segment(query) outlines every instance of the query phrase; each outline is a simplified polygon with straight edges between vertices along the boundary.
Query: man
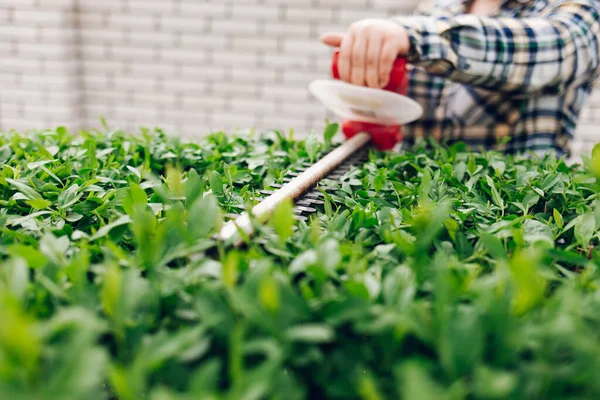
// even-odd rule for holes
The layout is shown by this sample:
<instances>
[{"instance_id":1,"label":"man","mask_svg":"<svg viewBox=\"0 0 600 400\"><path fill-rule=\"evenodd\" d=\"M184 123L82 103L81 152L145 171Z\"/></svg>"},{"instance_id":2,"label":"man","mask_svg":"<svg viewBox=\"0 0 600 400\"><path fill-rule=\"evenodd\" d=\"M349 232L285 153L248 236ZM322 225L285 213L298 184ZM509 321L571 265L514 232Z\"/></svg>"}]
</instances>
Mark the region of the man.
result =
<instances>
[{"instance_id":1,"label":"man","mask_svg":"<svg viewBox=\"0 0 600 400\"><path fill-rule=\"evenodd\" d=\"M420 103L425 111L423 118L403 128L408 143L418 137L429 136L445 141L463 141L470 145L512 153L528 151L543 153L552 149L560 155L569 153L569 141L573 136L581 109L590 93L599 69L600 2L595 0L434 0L433 4L424 4L415 15L384 20L364 20L353 23L345 34L326 34L321 40L327 45L340 47L339 71L341 80L371 87L386 86L394 59L399 56L406 57L413 66L409 73L410 83L408 95Z\"/></svg>"}]
</instances>

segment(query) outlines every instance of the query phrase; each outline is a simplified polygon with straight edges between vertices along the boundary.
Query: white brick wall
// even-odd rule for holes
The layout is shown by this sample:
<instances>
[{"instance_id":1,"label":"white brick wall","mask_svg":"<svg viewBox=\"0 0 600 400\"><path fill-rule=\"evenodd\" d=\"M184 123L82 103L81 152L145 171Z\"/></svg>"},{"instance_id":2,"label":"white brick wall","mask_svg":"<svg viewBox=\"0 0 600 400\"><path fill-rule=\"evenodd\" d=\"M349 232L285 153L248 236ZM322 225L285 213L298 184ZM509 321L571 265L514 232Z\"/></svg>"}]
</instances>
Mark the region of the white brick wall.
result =
<instances>
[{"instance_id":1,"label":"white brick wall","mask_svg":"<svg viewBox=\"0 0 600 400\"><path fill-rule=\"evenodd\" d=\"M74 33L74 8L75 0L3 0L0 4L0 128L5 129L16 128L20 129L45 127L61 124L78 125L81 119L81 112L79 92L80 86L80 79L76 37Z\"/></svg>"},{"instance_id":2,"label":"white brick wall","mask_svg":"<svg viewBox=\"0 0 600 400\"><path fill-rule=\"evenodd\" d=\"M75 128L97 126L101 115L113 125L135 130L139 124L156 125L184 134L201 135L213 130L255 127L259 128L294 129L298 135L323 127L325 118L334 118L308 93L307 86L311 80L329 76L330 51L318 42L319 35L325 31L342 30L355 19L409 13L419 0L2 0L0 4L0 129L37 127L62 124ZM600 94L596 94L585 109L575 147L587 151L600 139L595 129L600 121Z\"/></svg>"}]
</instances>

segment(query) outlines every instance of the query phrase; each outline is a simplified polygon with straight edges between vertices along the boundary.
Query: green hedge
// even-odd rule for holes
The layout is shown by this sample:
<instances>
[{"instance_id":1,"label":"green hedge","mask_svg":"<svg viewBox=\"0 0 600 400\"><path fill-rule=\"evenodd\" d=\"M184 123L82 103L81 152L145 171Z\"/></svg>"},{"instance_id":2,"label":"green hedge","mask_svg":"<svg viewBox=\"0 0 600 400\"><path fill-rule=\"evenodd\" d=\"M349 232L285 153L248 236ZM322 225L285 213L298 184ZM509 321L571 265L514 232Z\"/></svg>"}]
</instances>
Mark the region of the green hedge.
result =
<instances>
[{"instance_id":1,"label":"green hedge","mask_svg":"<svg viewBox=\"0 0 600 400\"><path fill-rule=\"evenodd\" d=\"M294 220L290 204L283 204L247 245L239 250L211 239L227 215L257 202L260 190L281 182L288 170L329 150L337 126L329 126L323 140L314 134L301 142L278 132L218 133L194 143L167 136L159 130L145 130L136 135L110 130L73 135L62 128L28 134L2 133L0 141L0 399L121 399L125 400L208 399L509 399L600 398L600 257L596 249L600 225L597 177L553 157L507 157L493 152L472 153L459 144L448 147L424 142L401 154L371 152L367 163L353 168L339 181L323 181L325 205L306 222Z\"/></svg>"}]
</instances>

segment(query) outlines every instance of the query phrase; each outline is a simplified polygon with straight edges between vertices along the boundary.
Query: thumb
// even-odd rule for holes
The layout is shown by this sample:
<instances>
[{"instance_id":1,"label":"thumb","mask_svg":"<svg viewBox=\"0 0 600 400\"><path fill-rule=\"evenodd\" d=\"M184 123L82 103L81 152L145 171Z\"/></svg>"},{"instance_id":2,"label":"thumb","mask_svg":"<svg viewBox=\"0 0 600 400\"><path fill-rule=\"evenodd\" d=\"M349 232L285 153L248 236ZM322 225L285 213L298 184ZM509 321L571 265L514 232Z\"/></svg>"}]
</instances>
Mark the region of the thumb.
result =
<instances>
[{"instance_id":1,"label":"thumb","mask_svg":"<svg viewBox=\"0 0 600 400\"><path fill-rule=\"evenodd\" d=\"M328 46L337 47L341 46L342 41L345 35L344 34L336 33L331 33L321 36L321 41Z\"/></svg>"}]
</instances>

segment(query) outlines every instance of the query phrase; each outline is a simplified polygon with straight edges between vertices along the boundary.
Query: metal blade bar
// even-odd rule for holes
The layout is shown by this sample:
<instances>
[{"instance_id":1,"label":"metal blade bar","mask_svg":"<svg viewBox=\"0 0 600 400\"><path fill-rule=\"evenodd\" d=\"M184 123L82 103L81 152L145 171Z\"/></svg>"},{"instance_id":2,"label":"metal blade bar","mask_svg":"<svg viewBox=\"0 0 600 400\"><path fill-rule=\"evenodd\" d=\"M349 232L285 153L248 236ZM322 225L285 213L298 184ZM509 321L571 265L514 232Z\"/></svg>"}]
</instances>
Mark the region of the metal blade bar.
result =
<instances>
[{"instance_id":1,"label":"metal blade bar","mask_svg":"<svg viewBox=\"0 0 600 400\"><path fill-rule=\"evenodd\" d=\"M359 133L354 136L343 143L326 156L284 185L268 197L252 208L251 214L259 221L264 222L278 205L287 199L294 201L316 185L317 183L359 150L369 143L371 136L367 133ZM246 235L251 235L253 232L250 216L245 212L236 219L228 222L224 225L219 234L218 239L225 241L232 239L238 233L238 229L243 231ZM241 238L235 244L242 244Z\"/></svg>"}]
</instances>

